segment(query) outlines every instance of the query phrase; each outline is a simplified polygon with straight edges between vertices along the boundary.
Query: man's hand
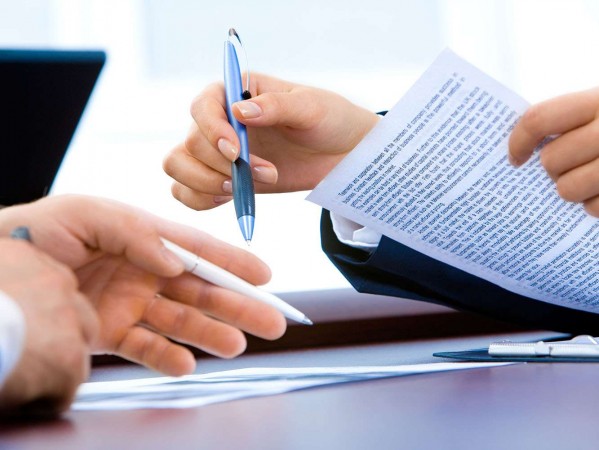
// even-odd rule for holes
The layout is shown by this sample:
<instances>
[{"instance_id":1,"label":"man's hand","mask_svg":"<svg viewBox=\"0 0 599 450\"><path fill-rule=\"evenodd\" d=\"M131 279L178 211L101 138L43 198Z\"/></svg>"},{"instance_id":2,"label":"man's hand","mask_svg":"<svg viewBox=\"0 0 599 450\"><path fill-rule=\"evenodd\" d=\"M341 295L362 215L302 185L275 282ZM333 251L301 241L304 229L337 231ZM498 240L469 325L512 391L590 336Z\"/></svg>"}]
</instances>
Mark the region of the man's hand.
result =
<instances>
[{"instance_id":1,"label":"man's hand","mask_svg":"<svg viewBox=\"0 0 599 450\"><path fill-rule=\"evenodd\" d=\"M0 289L15 300L23 312L26 323L25 345L19 361L0 391L0 410L13 410L20 408L48 413L59 412L68 408L80 383L89 375L90 353L98 334L99 324L97 316L90 302L78 290L78 281L71 270L26 242L0 238Z\"/></svg>"},{"instance_id":2,"label":"man's hand","mask_svg":"<svg viewBox=\"0 0 599 450\"><path fill-rule=\"evenodd\" d=\"M287 324L282 314L270 306L217 286L184 272L183 263L162 245L161 236L220 266L253 284L265 284L270 278L270 270L262 261L248 252L227 244L195 229L161 219L146 212L114 201L82 196L58 196L43 199L34 203L4 209L0 214L0 235L6 235L17 226L28 226L35 246L73 269L79 281L79 287L95 307L100 319L100 335L93 345L93 352L115 354L169 375L181 375L193 372L195 365L193 354L177 342L188 344L220 357L231 358L245 351L246 340L242 330L266 339L276 339L284 333Z\"/></svg>"}]
</instances>

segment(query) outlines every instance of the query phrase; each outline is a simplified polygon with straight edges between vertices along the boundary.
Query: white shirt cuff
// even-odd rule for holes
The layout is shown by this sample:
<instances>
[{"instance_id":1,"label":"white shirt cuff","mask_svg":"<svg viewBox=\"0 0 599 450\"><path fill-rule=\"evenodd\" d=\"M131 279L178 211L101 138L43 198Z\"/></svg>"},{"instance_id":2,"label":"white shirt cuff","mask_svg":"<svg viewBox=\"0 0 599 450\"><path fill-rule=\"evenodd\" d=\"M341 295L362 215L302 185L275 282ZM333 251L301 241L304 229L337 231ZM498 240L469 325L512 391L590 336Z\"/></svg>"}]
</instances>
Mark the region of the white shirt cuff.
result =
<instances>
[{"instance_id":1,"label":"white shirt cuff","mask_svg":"<svg viewBox=\"0 0 599 450\"><path fill-rule=\"evenodd\" d=\"M17 303L7 295L0 291L0 388L15 367L21 356L25 342L25 337L26 325L23 313Z\"/></svg>"},{"instance_id":2,"label":"white shirt cuff","mask_svg":"<svg viewBox=\"0 0 599 450\"><path fill-rule=\"evenodd\" d=\"M331 212L330 216L332 221L333 229L339 241L347 245L370 252L374 251L378 246L382 235L379 233L371 229L358 224L350 220Z\"/></svg>"}]
</instances>

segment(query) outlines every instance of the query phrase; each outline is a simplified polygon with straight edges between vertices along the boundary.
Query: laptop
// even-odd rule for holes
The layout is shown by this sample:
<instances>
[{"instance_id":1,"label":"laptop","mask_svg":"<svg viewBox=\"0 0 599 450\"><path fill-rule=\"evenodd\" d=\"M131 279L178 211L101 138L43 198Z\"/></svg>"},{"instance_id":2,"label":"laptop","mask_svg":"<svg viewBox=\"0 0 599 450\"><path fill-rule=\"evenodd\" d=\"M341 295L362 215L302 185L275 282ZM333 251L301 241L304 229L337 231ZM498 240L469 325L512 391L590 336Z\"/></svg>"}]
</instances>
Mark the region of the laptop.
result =
<instances>
[{"instance_id":1,"label":"laptop","mask_svg":"<svg viewBox=\"0 0 599 450\"><path fill-rule=\"evenodd\" d=\"M32 201L41 198L49 192L106 58L105 52L100 51L42 50L0 50L0 204L5 206Z\"/></svg>"}]
</instances>

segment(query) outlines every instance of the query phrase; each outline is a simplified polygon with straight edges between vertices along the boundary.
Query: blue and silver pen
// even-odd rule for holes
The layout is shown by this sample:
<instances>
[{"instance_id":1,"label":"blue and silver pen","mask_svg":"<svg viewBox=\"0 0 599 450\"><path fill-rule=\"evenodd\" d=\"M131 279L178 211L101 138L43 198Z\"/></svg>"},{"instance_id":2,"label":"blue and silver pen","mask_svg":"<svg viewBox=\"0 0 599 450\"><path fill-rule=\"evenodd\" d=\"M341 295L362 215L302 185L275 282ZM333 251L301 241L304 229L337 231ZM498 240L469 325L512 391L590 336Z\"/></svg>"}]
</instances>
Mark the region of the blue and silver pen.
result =
<instances>
[{"instance_id":1,"label":"blue and silver pen","mask_svg":"<svg viewBox=\"0 0 599 450\"><path fill-rule=\"evenodd\" d=\"M246 127L236 120L231 110L232 104L238 101L250 98L249 89L249 72L248 75L248 89L243 91L240 67L236 50L232 41L233 37L241 45L239 37L235 30L231 27L224 49L224 79L226 98L226 108L228 120L233 127L240 141L240 153L238 159L232 163L232 187L234 204L239 225L243 236L247 243L250 244L253 234L255 215L255 199L254 188L250 165L248 139Z\"/></svg>"}]
</instances>

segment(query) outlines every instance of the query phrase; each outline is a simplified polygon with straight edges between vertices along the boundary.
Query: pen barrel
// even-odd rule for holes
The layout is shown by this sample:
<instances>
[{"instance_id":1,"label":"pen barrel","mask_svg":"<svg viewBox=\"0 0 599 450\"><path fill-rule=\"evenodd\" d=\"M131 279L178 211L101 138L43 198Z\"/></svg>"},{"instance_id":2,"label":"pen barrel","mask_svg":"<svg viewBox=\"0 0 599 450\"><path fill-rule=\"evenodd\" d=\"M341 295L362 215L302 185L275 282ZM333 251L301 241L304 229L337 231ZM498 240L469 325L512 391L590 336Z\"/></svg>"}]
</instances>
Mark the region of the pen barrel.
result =
<instances>
[{"instance_id":1,"label":"pen barrel","mask_svg":"<svg viewBox=\"0 0 599 450\"><path fill-rule=\"evenodd\" d=\"M243 89L240 68L236 51L234 46L230 41L225 41L224 64L224 75L226 102L226 111L228 120L234 129L240 141L240 153L239 157L249 163L249 147L246 127L236 119L232 112L231 107L233 103L243 100Z\"/></svg>"},{"instance_id":2,"label":"pen barrel","mask_svg":"<svg viewBox=\"0 0 599 450\"><path fill-rule=\"evenodd\" d=\"M262 302L272 306L281 312L287 317L302 323L307 323L311 324L304 314L274 295L255 286L220 267L163 238L161 240L167 249L179 257L184 264L185 270L213 284L217 285Z\"/></svg>"},{"instance_id":3,"label":"pen barrel","mask_svg":"<svg viewBox=\"0 0 599 450\"><path fill-rule=\"evenodd\" d=\"M238 219L243 216L250 216L255 217L255 196L250 164L241 158L239 158L234 162L232 164L232 178L233 196L236 214Z\"/></svg>"},{"instance_id":4,"label":"pen barrel","mask_svg":"<svg viewBox=\"0 0 599 450\"><path fill-rule=\"evenodd\" d=\"M246 241L251 241L253 233L255 212L255 196L254 187L250 164L248 137L246 127L235 118L232 112L232 104L243 99L243 91L241 74L237 55L234 44L226 40L224 52L224 74L226 101L226 109L228 120L234 129L240 142L240 154L236 161L232 163L232 187L234 204L239 226Z\"/></svg>"}]
</instances>

